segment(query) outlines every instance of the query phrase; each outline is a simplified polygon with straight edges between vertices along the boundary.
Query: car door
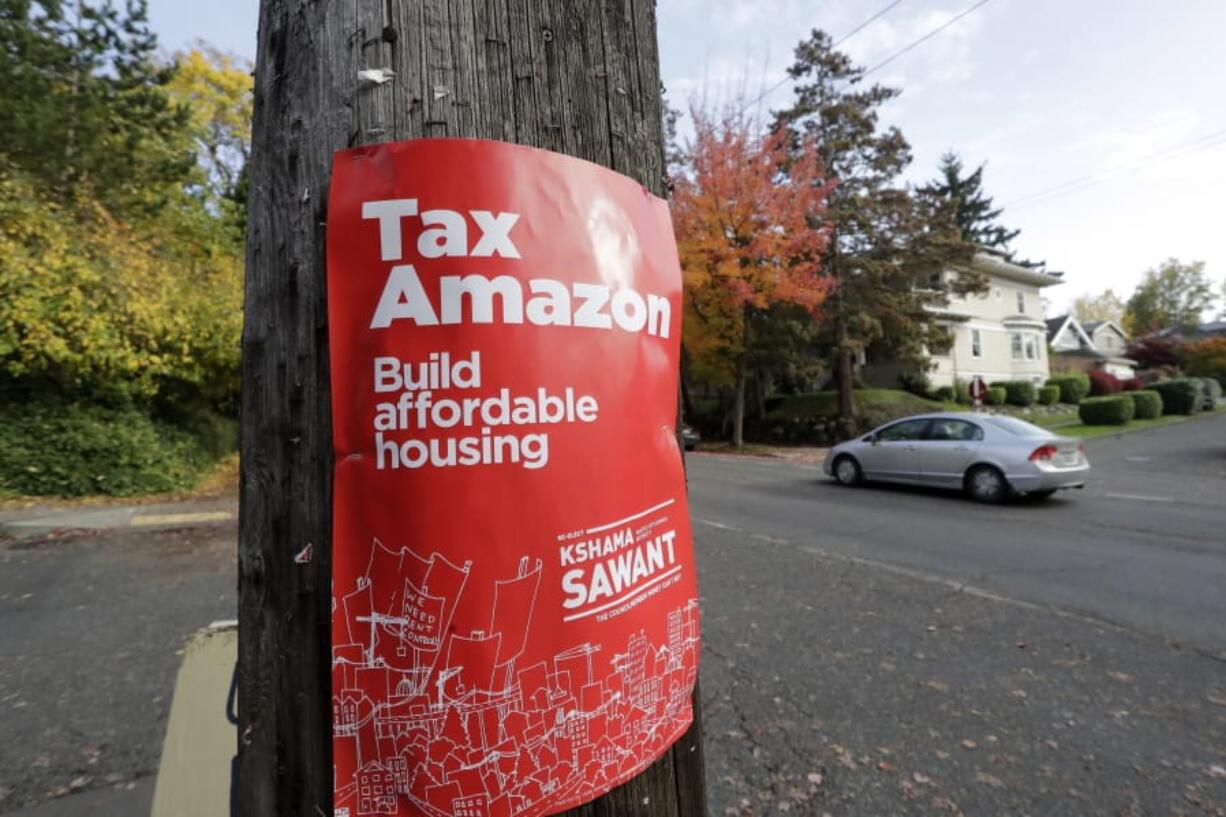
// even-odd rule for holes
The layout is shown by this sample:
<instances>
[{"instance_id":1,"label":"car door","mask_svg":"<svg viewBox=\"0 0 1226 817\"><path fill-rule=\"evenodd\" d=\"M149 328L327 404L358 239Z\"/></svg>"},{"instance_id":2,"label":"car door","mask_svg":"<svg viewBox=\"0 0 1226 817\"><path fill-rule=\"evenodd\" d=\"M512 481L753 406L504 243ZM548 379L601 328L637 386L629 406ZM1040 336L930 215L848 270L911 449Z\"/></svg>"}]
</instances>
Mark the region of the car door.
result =
<instances>
[{"instance_id":1,"label":"car door","mask_svg":"<svg viewBox=\"0 0 1226 817\"><path fill-rule=\"evenodd\" d=\"M876 433L872 442L861 455L861 466L867 478L888 481L915 481L921 478L918 446L930 423L928 417L909 420L904 420L884 428Z\"/></svg>"},{"instance_id":2,"label":"car door","mask_svg":"<svg viewBox=\"0 0 1226 817\"><path fill-rule=\"evenodd\" d=\"M923 481L936 485L956 487L961 485L965 471L975 456L984 439L983 429L974 422L957 418L936 418L932 422L925 439L919 443L919 464Z\"/></svg>"}]
</instances>

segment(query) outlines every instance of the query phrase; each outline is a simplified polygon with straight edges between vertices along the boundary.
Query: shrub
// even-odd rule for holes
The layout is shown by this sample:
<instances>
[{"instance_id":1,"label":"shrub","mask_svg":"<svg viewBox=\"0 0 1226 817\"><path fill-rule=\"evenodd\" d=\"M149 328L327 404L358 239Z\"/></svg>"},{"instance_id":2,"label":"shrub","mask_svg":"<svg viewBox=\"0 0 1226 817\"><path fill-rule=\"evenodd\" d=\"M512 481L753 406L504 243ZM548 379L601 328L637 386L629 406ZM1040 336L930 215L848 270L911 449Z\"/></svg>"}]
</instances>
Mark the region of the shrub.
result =
<instances>
[{"instance_id":1,"label":"shrub","mask_svg":"<svg viewBox=\"0 0 1226 817\"><path fill-rule=\"evenodd\" d=\"M1088 425L1123 425L1133 419L1136 410L1134 402L1130 396L1122 395L1111 395L1086 398L1079 403L1079 416L1082 422Z\"/></svg>"},{"instance_id":2,"label":"shrub","mask_svg":"<svg viewBox=\"0 0 1226 817\"><path fill-rule=\"evenodd\" d=\"M948 386L943 386L936 389L933 394L933 399L949 402L954 400L954 391L952 387Z\"/></svg>"},{"instance_id":3,"label":"shrub","mask_svg":"<svg viewBox=\"0 0 1226 817\"><path fill-rule=\"evenodd\" d=\"M1149 390L1136 390L1127 392L1127 397L1133 401L1135 409L1134 415L1136 419L1154 419L1163 415L1163 401L1160 392Z\"/></svg>"},{"instance_id":4,"label":"shrub","mask_svg":"<svg viewBox=\"0 0 1226 817\"><path fill-rule=\"evenodd\" d=\"M122 496L183 490L193 487L207 461L190 433L156 423L141 411L72 404L58 406L41 403L0 406L0 494L80 496L95 494Z\"/></svg>"},{"instance_id":5,"label":"shrub","mask_svg":"<svg viewBox=\"0 0 1226 817\"><path fill-rule=\"evenodd\" d=\"M1122 387L1121 382L1116 376L1101 370L1094 370L1088 374L1091 395L1098 396L1113 394L1120 392Z\"/></svg>"},{"instance_id":6,"label":"shrub","mask_svg":"<svg viewBox=\"0 0 1226 817\"><path fill-rule=\"evenodd\" d=\"M1037 399L1037 391L1034 383L1027 381L1007 381L1003 385L1006 391L1006 401L1011 405L1026 407L1034 404Z\"/></svg>"},{"instance_id":7,"label":"shrub","mask_svg":"<svg viewBox=\"0 0 1226 817\"><path fill-rule=\"evenodd\" d=\"M986 397L984 402L988 405L993 406L1005 405L1007 397L1006 389L1002 386L992 386L987 389Z\"/></svg>"},{"instance_id":8,"label":"shrub","mask_svg":"<svg viewBox=\"0 0 1226 817\"><path fill-rule=\"evenodd\" d=\"M954 400L958 403L964 405L969 405L974 402L970 395L969 384L967 381L960 379L955 379L953 388L954 396Z\"/></svg>"},{"instance_id":9,"label":"shrub","mask_svg":"<svg viewBox=\"0 0 1226 817\"><path fill-rule=\"evenodd\" d=\"M1140 377L1133 377L1120 380L1121 390L1127 392L1136 391L1145 388L1145 383Z\"/></svg>"},{"instance_id":10,"label":"shrub","mask_svg":"<svg viewBox=\"0 0 1226 817\"><path fill-rule=\"evenodd\" d=\"M1088 376L1082 373L1071 373L1050 377L1046 384L1057 386L1060 390L1060 402L1071 404L1077 404L1090 393L1090 381Z\"/></svg>"},{"instance_id":11,"label":"shrub","mask_svg":"<svg viewBox=\"0 0 1226 817\"><path fill-rule=\"evenodd\" d=\"M1202 388L1202 400L1201 409L1210 411L1215 409L1218 401L1222 395L1222 386L1217 380L1211 377L1201 377L1199 378L1191 378L1199 381Z\"/></svg>"},{"instance_id":12,"label":"shrub","mask_svg":"<svg viewBox=\"0 0 1226 817\"><path fill-rule=\"evenodd\" d=\"M1040 404L1045 405L1053 405L1059 402L1060 394L1060 390L1058 386L1048 385L1038 389L1037 394L1037 399Z\"/></svg>"},{"instance_id":13,"label":"shrub","mask_svg":"<svg viewBox=\"0 0 1226 817\"><path fill-rule=\"evenodd\" d=\"M903 372L898 375L898 381L901 389L915 395L922 397L927 397L931 390L931 384L927 375L921 372Z\"/></svg>"},{"instance_id":14,"label":"shrub","mask_svg":"<svg viewBox=\"0 0 1226 817\"><path fill-rule=\"evenodd\" d=\"M1199 380L1188 378L1181 378L1150 384L1149 389L1158 392L1162 397L1165 414L1176 414L1189 415L1195 413L1203 403L1203 388Z\"/></svg>"}]
</instances>

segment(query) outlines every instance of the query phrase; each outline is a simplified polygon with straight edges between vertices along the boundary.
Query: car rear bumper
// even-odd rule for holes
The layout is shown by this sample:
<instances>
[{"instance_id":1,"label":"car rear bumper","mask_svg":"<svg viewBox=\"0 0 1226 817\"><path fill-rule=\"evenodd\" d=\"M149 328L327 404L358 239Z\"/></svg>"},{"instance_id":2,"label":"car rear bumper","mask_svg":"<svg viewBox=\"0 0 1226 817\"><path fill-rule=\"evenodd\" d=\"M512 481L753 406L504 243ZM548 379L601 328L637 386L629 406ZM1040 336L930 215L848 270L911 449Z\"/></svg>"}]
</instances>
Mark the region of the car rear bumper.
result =
<instances>
[{"instance_id":1,"label":"car rear bumper","mask_svg":"<svg viewBox=\"0 0 1226 817\"><path fill-rule=\"evenodd\" d=\"M1017 491L1024 493L1039 491L1067 489L1084 487L1091 470L1091 466L1087 463L1076 467L1066 468L1043 467L1035 464L1030 469L1014 474L1009 474L1007 478L1013 488Z\"/></svg>"}]
</instances>

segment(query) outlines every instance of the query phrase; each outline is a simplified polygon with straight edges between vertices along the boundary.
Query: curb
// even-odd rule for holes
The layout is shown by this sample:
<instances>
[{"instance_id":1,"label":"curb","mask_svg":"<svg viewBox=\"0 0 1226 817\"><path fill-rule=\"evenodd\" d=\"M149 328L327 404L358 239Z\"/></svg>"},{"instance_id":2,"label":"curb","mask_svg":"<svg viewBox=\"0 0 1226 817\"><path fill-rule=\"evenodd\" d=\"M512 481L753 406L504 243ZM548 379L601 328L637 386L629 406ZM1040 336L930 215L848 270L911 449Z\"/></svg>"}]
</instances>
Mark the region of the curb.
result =
<instances>
[{"instance_id":1,"label":"curb","mask_svg":"<svg viewBox=\"0 0 1226 817\"><path fill-rule=\"evenodd\" d=\"M222 523L235 519L237 515L234 507L181 510L181 506L128 506L89 510L61 509L56 511L28 514L16 514L0 519L0 538L21 539L51 534L132 528L147 529Z\"/></svg>"}]
</instances>

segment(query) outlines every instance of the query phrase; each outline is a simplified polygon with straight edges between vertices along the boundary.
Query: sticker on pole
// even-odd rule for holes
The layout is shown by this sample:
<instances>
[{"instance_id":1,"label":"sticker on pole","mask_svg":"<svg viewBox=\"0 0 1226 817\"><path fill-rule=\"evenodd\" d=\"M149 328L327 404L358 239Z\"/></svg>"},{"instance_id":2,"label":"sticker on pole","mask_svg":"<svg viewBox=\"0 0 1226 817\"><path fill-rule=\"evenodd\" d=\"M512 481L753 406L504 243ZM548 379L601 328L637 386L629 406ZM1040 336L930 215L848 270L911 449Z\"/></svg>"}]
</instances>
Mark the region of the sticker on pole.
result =
<instances>
[{"instance_id":1,"label":"sticker on pole","mask_svg":"<svg viewBox=\"0 0 1226 817\"><path fill-rule=\"evenodd\" d=\"M548 815L588 802L639 774L689 727L699 651L697 592L682 462L675 436L682 280L667 205L624 176L581 160L520 146L475 140L421 140L350 149L335 155L327 225L329 327L335 459L333 555L332 672L335 815L464 815L498 817Z\"/></svg>"}]
</instances>

